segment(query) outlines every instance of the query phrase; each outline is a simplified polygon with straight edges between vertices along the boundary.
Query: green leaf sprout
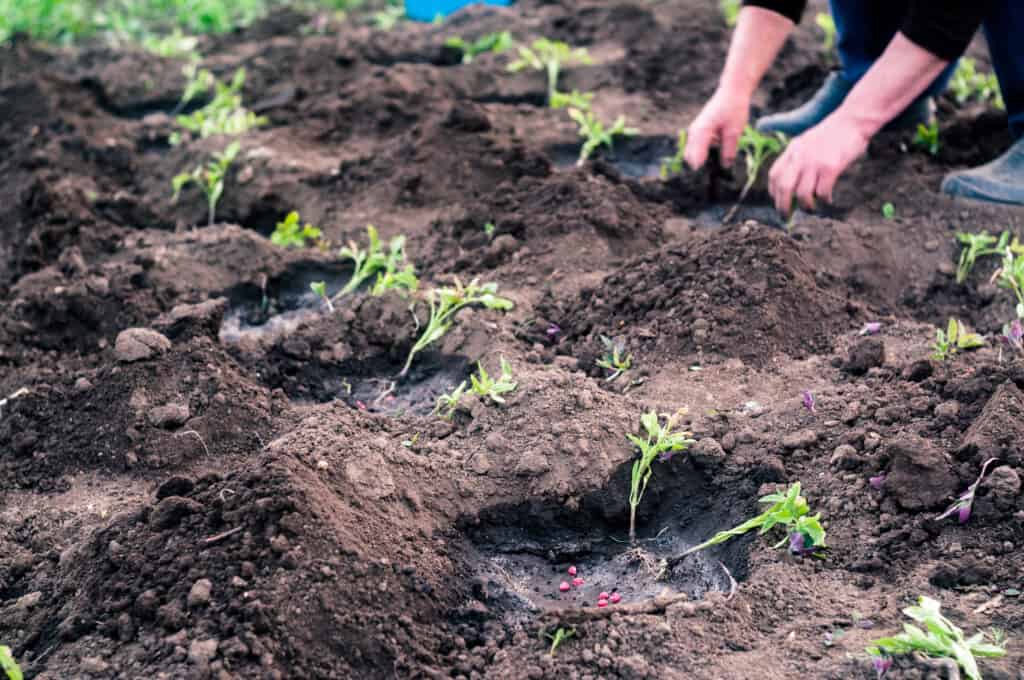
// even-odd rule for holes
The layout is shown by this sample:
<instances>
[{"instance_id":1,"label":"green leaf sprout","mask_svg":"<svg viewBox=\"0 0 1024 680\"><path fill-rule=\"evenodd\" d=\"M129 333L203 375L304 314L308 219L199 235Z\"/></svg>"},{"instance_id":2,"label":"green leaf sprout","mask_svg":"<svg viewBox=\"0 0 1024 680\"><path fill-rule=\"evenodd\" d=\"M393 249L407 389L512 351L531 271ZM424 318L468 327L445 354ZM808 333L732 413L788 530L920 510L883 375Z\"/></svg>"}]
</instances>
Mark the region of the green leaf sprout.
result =
<instances>
[{"instance_id":1,"label":"green leaf sprout","mask_svg":"<svg viewBox=\"0 0 1024 680\"><path fill-rule=\"evenodd\" d=\"M820 513L811 517L809 507L804 497L800 495L801 487L800 482L794 482L784 494L772 494L762 497L758 502L771 505L765 512L729 530L717 533L709 540L685 551L682 556L688 555L722 543L756 529L761 536L777 526L784 529L788 535L773 547L779 548L789 542L791 550L802 553L813 553L825 548L825 531L820 522Z\"/></svg>"},{"instance_id":2,"label":"green leaf sprout","mask_svg":"<svg viewBox=\"0 0 1024 680\"><path fill-rule=\"evenodd\" d=\"M318 282L311 282L310 287L311 291L324 301L331 312L334 312L334 306L331 300L327 294L325 282L320 281Z\"/></svg>"},{"instance_id":3,"label":"green leaf sprout","mask_svg":"<svg viewBox=\"0 0 1024 680\"><path fill-rule=\"evenodd\" d=\"M582 93L575 89L570 93L565 93L556 91L552 93L550 103L550 108L556 109L569 108L575 108L584 111L589 111L594 97L594 93Z\"/></svg>"},{"instance_id":4,"label":"green leaf sprout","mask_svg":"<svg viewBox=\"0 0 1024 680\"><path fill-rule=\"evenodd\" d=\"M981 102L991 101L993 106L999 110L1005 110L1005 103L1002 96L997 78L994 73L984 73L977 71L976 62L973 58L963 57L958 61L956 70L950 81L950 87L958 103L963 104L972 99Z\"/></svg>"},{"instance_id":5,"label":"green leaf sprout","mask_svg":"<svg viewBox=\"0 0 1024 680\"><path fill-rule=\"evenodd\" d=\"M933 347L934 352L932 356L935 360L946 361L960 351L964 351L984 346L984 341L980 335L970 332L965 325L954 318L949 318L946 331L938 330L936 336L936 341Z\"/></svg>"},{"instance_id":6,"label":"green leaf sprout","mask_svg":"<svg viewBox=\"0 0 1024 680\"><path fill-rule=\"evenodd\" d=\"M673 430L681 416L685 414L684 409L666 418L665 425L661 424L658 415L654 410L641 415L641 423L646 433L646 438L641 438L632 434L627 434L627 439L639 449L639 456L632 466L629 498L630 514L629 539L635 542L636 511L641 501L649 481L653 473L652 465L657 457L663 462L669 460L674 453L685 450L694 443L689 432Z\"/></svg>"},{"instance_id":7,"label":"green leaf sprout","mask_svg":"<svg viewBox=\"0 0 1024 680\"><path fill-rule=\"evenodd\" d=\"M0 667L5 673L8 680L23 680L23 674L13 656L11 649L6 646L0 645Z\"/></svg>"},{"instance_id":8,"label":"green leaf sprout","mask_svg":"<svg viewBox=\"0 0 1024 680\"><path fill-rule=\"evenodd\" d=\"M624 343L615 341L603 335L599 337L605 349L605 354L600 358L595 361L596 365L612 372L605 379L606 382L612 382L632 367L632 354L624 354L625 350Z\"/></svg>"},{"instance_id":9,"label":"green leaf sprout","mask_svg":"<svg viewBox=\"0 0 1024 680\"><path fill-rule=\"evenodd\" d=\"M553 634L544 633L544 637L552 641L549 652L549 656L554 657L559 646L564 642L575 635L575 630L558 627Z\"/></svg>"},{"instance_id":10,"label":"green leaf sprout","mask_svg":"<svg viewBox=\"0 0 1024 680\"><path fill-rule=\"evenodd\" d=\"M475 57L488 52L500 53L509 49L513 46L513 40L510 32L503 31L484 35L471 43L458 36L448 38L444 43L446 47L460 50L462 54L462 62L469 65Z\"/></svg>"},{"instance_id":11,"label":"green leaf sprout","mask_svg":"<svg viewBox=\"0 0 1024 680\"><path fill-rule=\"evenodd\" d=\"M462 381L452 392L439 395L436 400L433 415L439 415L446 420L451 420L462 398L466 393L468 385L466 381Z\"/></svg>"},{"instance_id":12,"label":"green leaf sprout","mask_svg":"<svg viewBox=\"0 0 1024 680\"><path fill-rule=\"evenodd\" d=\"M430 315L422 333L411 349L399 377L404 377L408 372L416 355L444 336L454 323L456 314L465 307L473 305L481 305L489 309L506 310L513 308L513 301L497 296L497 284L493 283L480 284L476 278L465 286L456 277L454 286L431 289L428 295Z\"/></svg>"},{"instance_id":13,"label":"green leaf sprout","mask_svg":"<svg viewBox=\"0 0 1024 680\"><path fill-rule=\"evenodd\" d=\"M406 263L405 246L405 236L393 236L386 252L374 225L367 225L369 243L367 251L362 249L353 240L339 251L339 257L353 260L354 266L352 277L343 289L337 294L336 299L351 293L376 274L378 278L370 294L379 295L387 290L414 291L418 288L418 282L413 265Z\"/></svg>"},{"instance_id":14,"label":"green leaf sprout","mask_svg":"<svg viewBox=\"0 0 1024 680\"><path fill-rule=\"evenodd\" d=\"M681 174L683 168L684 158L687 141L687 130L683 129L678 133L677 146L674 156L664 158L661 163L660 174L662 180L667 180L673 175Z\"/></svg>"},{"instance_id":15,"label":"green leaf sprout","mask_svg":"<svg viewBox=\"0 0 1024 680\"><path fill-rule=\"evenodd\" d=\"M198 166L188 173L181 173L172 179L173 194L172 201L177 201L182 190L188 185L193 183L198 185L206 197L208 206L208 224L212 225L215 220L216 206L224 191L225 179L229 169L240 149L238 141L231 143L225 150L214 155L213 159L205 165Z\"/></svg>"},{"instance_id":16,"label":"green leaf sprout","mask_svg":"<svg viewBox=\"0 0 1024 680\"><path fill-rule=\"evenodd\" d=\"M913 142L914 145L927 150L930 155L937 156L941 147L939 137L939 130L937 121L933 121L928 125L919 122Z\"/></svg>"},{"instance_id":17,"label":"green leaf sprout","mask_svg":"<svg viewBox=\"0 0 1024 680\"><path fill-rule=\"evenodd\" d=\"M502 357L500 361L501 374L497 380L491 378L481 362L477 363L479 378L475 375L470 376L473 392L482 399L488 399L497 404L504 404L505 400L502 395L514 391L518 384L512 380L511 366L508 361Z\"/></svg>"},{"instance_id":18,"label":"green leaf sprout","mask_svg":"<svg viewBox=\"0 0 1024 680\"><path fill-rule=\"evenodd\" d=\"M606 128L605 124L598 119L592 111L585 111L574 108L569 108L569 115L579 126L578 135L585 139L576 165L582 166L598 148L603 145L609 150L613 150L614 138L618 136L632 136L638 134L638 129L626 127L626 117L620 115L610 127Z\"/></svg>"},{"instance_id":19,"label":"green leaf sprout","mask_svg":"<svg viewBox=\"0 0 1024 680\"><path fill-rule=\"evenodd\" d=\"M301 226L299 212L293 211L287 215L283 221L277 223L274 231L271 235L271 242L281 247L287 248L294 247L301 248L307 245L307 241L316 243L321 237L321 230L309 223Z\"/></svg>"},{"instance_id":20,"label":"green leaf sprout","mask_svg":"<svg viewBox=\"0 0 1024 680\"><path fill-rule=\"evenodd\" d=\"M891 220L895 218L896 212L895 206L890 202L885 202L882 207L881 212L883 216L886 220Z\"/></svg>"},{"instance_id":21,"label":"green leaf sprout","mask_svg":"<svg viewBox=\"0 0 1024 680\"><path fill-rule=\"evenodd\" d=\"M902 633L876 640L865 650L872 656L878 658L888 655L897 655L921 652L928 656L954 659L969 680L982 680L976 657L1004 657L1007 651L1000 645L987 642L986 633L980 632L967 639L962 630L941 614L939 602L926 596L920 596L917 606L912 606L902 610L905 615L923 626L924 630L912 624L904 623Z\"/></svg>"},{"instance_id":22,"label":"green leaf sprout","mask_svg":"<svg viewBox=\"0 0 1024 680\"><path fill-rule=\"evenodd\" d=\"M956 274L956 281L961 284L966 281L978 258L986 256L1003 254L1010 241L1011 233L1005 230L998 238L984 230L978 233L956 232L956 238L963 246L960 252Z\"/></svg>"},{"instance_id":23,"label":"green leaf sprout","mask_svg":"<svg viewBox=\"0 0 1024 680\"><path fill-rule=\"evenodd\" d=\"M788 142L786 136L779 132L772 135L762 134L752 127L748 125L744 130L739 140L738 151L744 156L746 168L746 181L735 204L723 218L723 224L731 221L756 182L763 165L770 157L781 153Z\"/></svg>"},{"instance_id":24,"label":"green leaf sprout","mask_svg":"<svg viewBox=\"0 0 1024 680\"><path fill-rule=\"evenodd\" d=\"M204 69L197 70L195 62L185 67L186 77L189 78L181 102L186 103L200 94L208 92L211 84L215 91L213 99L206 105L190 114L177 116L176 123L192 135L199 138L204 138L216 135L238 136L254 128L267 124L267 119L252 112L242 106L241 90L245 82L246 72L244 68L237 69L230 83L224 84L214 78L210 72ZM182 133L172 133L169 141L173 145L179 145L183 140Z\"/></svg>"},{"instance_id":25,"label":"green leaf sprout","mask_svg":"<svg viewBox=\"0 0 1024 680\"><path fill-rule=\"evenodd\" d=\"M993 279L999 286L1013 291L1017 300L1016 313L1018 319L1024 319L1024 257L1021 257L1023 249L1015 240L1014 244L1005 247L1002 265L993 275Z\"/></svg>"},{"instance_id":26,"label":"green leaf sprout","mask_svg":"<svg viewBox=\"0 0 1024 680\"><path fill-rule=\"evenodd\" d=\"M510 72L517 72L528 69L545 71L547 76L547 88L549 107L555 98L560 71L565 66L576 64L591 64L592 60L585 48L572 48L567 43L560 41L555 41L545 38L539 38L533 42L530 47L522 46L518 47L519 57L507 67Z\"/></svg>"}]
</instances>

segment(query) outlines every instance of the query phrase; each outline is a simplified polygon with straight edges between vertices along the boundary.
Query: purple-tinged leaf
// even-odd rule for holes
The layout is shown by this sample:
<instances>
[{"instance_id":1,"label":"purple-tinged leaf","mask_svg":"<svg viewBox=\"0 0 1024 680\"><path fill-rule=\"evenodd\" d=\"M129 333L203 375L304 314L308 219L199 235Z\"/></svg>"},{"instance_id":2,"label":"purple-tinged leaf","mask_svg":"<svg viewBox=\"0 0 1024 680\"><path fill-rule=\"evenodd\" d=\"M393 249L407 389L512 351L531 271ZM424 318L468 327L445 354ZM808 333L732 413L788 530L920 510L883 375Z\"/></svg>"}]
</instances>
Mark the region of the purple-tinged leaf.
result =
<instances>
[{"instance_id":1,"label":"purple-tinged leaf","mask_svg":"<svg viewBox=\"0 0 1024 680\"><path fill-rule=\"evenodd\" d=\"M966 523L970 517L974 498L976 491L984 477L990 464L998 460L994 458L990 458L984 462L979 475L975 482L970 485L966 491L962 494L951 504L949 508L936 518L936 520L942 520L956 513L961 524Z\"/></svg>"},{"instance_id":2,"label":"purple-tinged leaf","mask_svg":"<svg viewBox=\"0 0 1024 680\"><path fill-rule=\"evenodd\" d=\"M972 509L972 503L969 502L964 504L959 508L958 515L958 520L960 524L966 523L969 519L971 515Z\"/></svg>"},{"instance_id":3,"label":"purple-tinged leaf","mask_svg":"<svg viewBox=\"0 0 1024 680\"><path fill-rule=\"evenodd\" d=\"M886 474L881 474L869 478L869 484L873 489L878 490L882 490L886 480Z\"/></svg>"},{"instance_id":4,"label":"purple-tinged leaf","mask_svg":"<svg viewBox=\"0 0 1024 680\"><path fill-rule=\"evenodd\" d=\"M870 335L874 335L879 333L881 329L882 325L880 322L870 322L865 324L859 333L860 336Z\"/></svg>"},{"instance_id":5,"label":"purple-tinged leaf","mask_svg":"<svg viewBox=\"0 0 1024 680\"><path fill-rule=\"evenodd\" d=\"M806 409L812 414L816 414L815 407L815 400L813 394L808 390L804 390L802 393L802 406Z\"/></svg>"},{"instance_id":6,"label":"purple-tinged leaf","mask_svg":"<svg viewBox=\"0 0 1024 680\"><path fill-rule=\"evenodd\" d=\"M892 666L893 662L891 658L883 656L875 656L872 660L873 667L876 673L876 678L879 680L885 676Z\"/></svg>"},{"instance_id":7,"label":"purple-tinged leaf","mask_svg":"<svg viewBox=\"0 0 1024 680\"><path fill-rule=\"evenodd\" d=\"M559 325L551 322L546 330L546 335L551 338L554 338L559 335L562 331Z\"/></svg>"}]
</instances>

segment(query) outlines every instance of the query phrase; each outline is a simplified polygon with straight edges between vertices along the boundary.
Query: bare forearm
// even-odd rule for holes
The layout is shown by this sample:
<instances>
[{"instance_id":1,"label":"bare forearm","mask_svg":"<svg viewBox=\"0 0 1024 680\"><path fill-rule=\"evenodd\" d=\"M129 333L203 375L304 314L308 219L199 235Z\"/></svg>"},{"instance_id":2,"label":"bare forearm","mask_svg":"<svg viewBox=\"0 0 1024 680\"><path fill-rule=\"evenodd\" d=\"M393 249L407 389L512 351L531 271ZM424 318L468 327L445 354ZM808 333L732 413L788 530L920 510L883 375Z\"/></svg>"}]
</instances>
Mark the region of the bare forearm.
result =
<instances>
[{"instance_id":1,"label":"bare forearm","mask_svg":"<svg viewBox=\"0 0 1024 680\"><path fill-rule=\"evenodd\" d=\"M918 96L922 94L949 63L906 38L902 33L898 33L890 43L883 54L853 89L833 115L851 125L866 138L874 136L879 130L905 110Z\"/></svg>"},{"instance_id":2,"label":"bare forearm","mask_svg":"<svg viewBox=\"0 0 1024 680\"><path fill-rule=\"evenodd\" d=\"M739 19L731 41L726 63L721 76L719 88L729 91L735 96L750 99L767 70L774 60L794 26L793 22L781 14L758 7L744 7L739 14Z\"/></svg>"}]
</instances>

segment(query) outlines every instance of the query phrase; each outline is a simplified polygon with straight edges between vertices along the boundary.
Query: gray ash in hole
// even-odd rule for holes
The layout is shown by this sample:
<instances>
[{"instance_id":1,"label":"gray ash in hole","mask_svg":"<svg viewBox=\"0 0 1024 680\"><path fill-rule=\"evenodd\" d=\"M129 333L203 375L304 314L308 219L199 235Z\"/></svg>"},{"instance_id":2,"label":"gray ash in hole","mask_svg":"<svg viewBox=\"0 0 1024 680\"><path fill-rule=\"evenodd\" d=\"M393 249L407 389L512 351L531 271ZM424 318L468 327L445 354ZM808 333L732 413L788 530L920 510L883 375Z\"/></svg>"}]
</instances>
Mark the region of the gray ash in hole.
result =
<instances>
[{"instance_id":1,"label":"gray ash in hole","mask_svg":"<svg viewBox=\"0 0 1024 680\"><path fill-rule=\"evenodd\" d=\"M674 156L676 149L676 140L662 136L634 136L636 137L616 138L613 151L600 147L593 157L613 166L622 176L635 179L660 178L662 159ZM571 167L576 164L580 151L581 141L570 144L560 144L548 148L547 153L557 167Z\"/></svg>"}]
</instances>

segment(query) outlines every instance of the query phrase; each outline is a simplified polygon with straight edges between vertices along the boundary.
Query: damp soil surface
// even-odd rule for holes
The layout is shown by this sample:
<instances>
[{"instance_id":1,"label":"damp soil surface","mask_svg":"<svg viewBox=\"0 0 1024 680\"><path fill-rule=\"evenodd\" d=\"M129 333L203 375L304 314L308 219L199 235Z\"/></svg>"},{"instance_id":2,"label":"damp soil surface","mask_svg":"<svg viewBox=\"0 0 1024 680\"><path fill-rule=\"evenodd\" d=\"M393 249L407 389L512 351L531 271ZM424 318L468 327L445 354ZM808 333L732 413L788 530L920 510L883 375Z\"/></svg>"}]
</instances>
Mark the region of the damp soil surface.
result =
<instances>
[{"instance_id":1,"label":"damp soil surface","mask_svg":"<svg viewBox=\"0 0 1024 680\"><path fill-rule=\"evenodd\" d=\"M1022 231L1019 212L954 202L937 191L944 173L994 158L1009 141L1000 113L939 100L942 148L935 158L914 148L909 133L884 133L842 180L832 209L781 224L758 183L731 225L720 224L745 180L742 168L660 177L661 160L715 86L730 34L713 2L524 0L511 8L475 7L440 25L400 23L392 32L286 12L199 47L221 77L246 67L244 98L270 122L243 137L212 227L195 190L170 202L170 178L224 147L224 139L168 144L182 84L181 63L125 48L48 48L20 40L0 49L0 198L7 211L0 237L0 643L10 646L29 678L577 678L875 678L863 647L900 627L901 609L921 595L934 596L962 629L1005 632L1008 656L980 662L984 678L1024 678L1024 495L1024 362L995 343L945 363L929 359L935 328L954 315L991 338L1013 314L1012 296L988 282L994 263L982 262L964 285L955 282L956 230ZM474 38L501 29L525 42L544 35L589 48L594 64L564 69L562 89L589 91L602 118L625 114L641 134L577 167L577 132L564 112L546 109L541 73L507 74L508 55L483 55L465 65L442 45L453 34ZM682 560L685 549L759 512L757 499L797 481L827 528L829 550L816 559L773 548L783 535L747 536ZM336 248L364 237L370 223L387 239L402 233L423 287L414 297L341 292L352 272ZM456 280L493 281L516 305L510 312L464 309L449 332L400 373L428 313L421 291ZM832 65L810 20L787 45L754 104L760 112L798 104L824 79ZM683 409L693 447L655 465L629 541L629 478L641 412ZM479 361L495 376L504 357L518 386L501 404L467 395L448 421L433 415L438 397L468 380ZM291 209L322 229L328 248L279 249L266 237ZM991 460L968 523L935 519ZM894 679L957 677L935 660L905 658L889 672ZM605 339L621 343L632 367L614 381L597 365ZM324 280L333 310L309 291ZM551 638L559 628L573 633L550 654ZM868 321L882 324L873 337L858 334ZM602 591L619 600L598 608ZM971 51L988 68L981 44Z\"/></svg>"}]
</instances>

